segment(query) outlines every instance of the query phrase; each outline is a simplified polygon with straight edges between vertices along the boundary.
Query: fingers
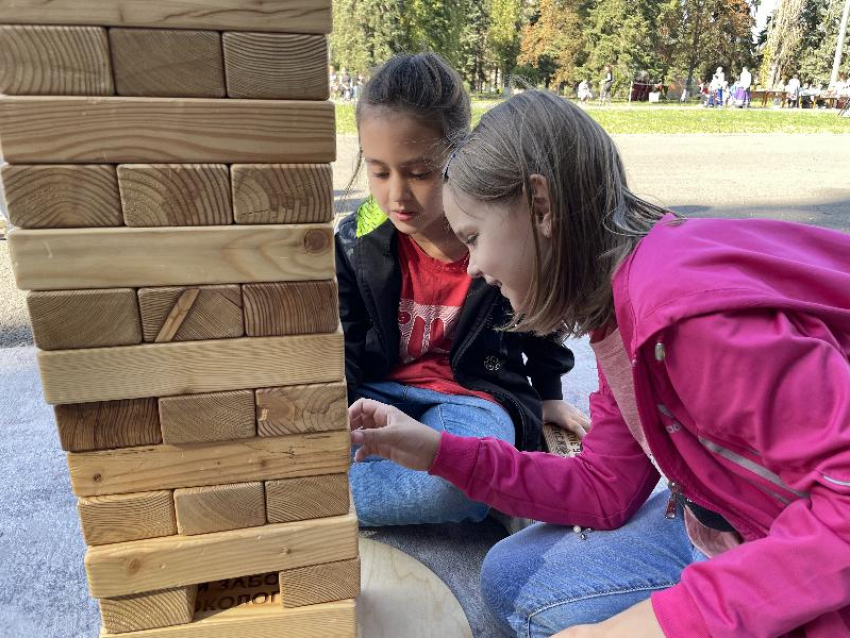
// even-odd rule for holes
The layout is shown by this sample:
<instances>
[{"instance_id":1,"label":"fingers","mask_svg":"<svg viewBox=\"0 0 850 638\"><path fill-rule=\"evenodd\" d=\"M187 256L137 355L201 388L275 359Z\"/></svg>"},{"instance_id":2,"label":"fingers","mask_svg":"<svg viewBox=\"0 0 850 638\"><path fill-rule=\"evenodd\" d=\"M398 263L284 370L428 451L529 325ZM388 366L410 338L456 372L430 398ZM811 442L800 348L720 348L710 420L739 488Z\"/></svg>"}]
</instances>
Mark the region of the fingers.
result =
<instances>
[{"instance_id":1,"label":"fingers","mask_svg":"<svg viewBox=\"0 0 850 638\"><path fill-rule=\"evenodd\" d=\"M387 425L388 413L391 407L374 400L368 399L360 399L349 407L349 417L351 430L374 428L379 428Z\"/></svg>"}]
</instances>

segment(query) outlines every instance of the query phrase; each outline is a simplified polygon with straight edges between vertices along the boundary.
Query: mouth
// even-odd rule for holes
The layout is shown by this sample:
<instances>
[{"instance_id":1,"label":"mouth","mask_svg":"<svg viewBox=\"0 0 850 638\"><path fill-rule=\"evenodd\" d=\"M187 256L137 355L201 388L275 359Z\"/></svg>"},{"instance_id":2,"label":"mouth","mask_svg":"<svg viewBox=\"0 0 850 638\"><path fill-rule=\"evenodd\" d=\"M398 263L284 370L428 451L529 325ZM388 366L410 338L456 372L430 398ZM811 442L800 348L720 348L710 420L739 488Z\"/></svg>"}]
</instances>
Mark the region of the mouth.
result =
<instances>
[{"instance_id":1,"label":"mouth","mask_svg":"<svg viewBox=\"0 0 850 638\"><path fill-rule=\"evenodd\" d=\"M417 212L406 210L391 210L391 215L400 221L405 222L409 221L413 219L417 216Z\"/></svg>"}]
</instances>

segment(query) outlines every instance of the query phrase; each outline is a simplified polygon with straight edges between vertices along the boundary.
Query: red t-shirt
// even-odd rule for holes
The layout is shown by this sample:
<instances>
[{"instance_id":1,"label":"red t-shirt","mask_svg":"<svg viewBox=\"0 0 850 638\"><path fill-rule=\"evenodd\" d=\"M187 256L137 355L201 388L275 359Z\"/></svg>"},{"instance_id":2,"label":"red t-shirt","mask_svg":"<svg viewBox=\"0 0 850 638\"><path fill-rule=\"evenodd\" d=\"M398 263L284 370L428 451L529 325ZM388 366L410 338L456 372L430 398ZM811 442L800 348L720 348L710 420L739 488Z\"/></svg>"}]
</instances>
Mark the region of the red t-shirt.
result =
<instances>
[{"instance_id":1,"label":"red t-shirt","mask_svg":"<svg viewBox=\"0 0 850 638\"><path fill-rule=\"evenodd\" d=\"M450 364L449 355L464 302L472 282L467 273L468 256L456 262L446 263L430 257L407 235L398 233L398 254L402 275L402 279L398 318L400 337L399 364L391 371L388 380L407 385L428 389L447 394L473 396L494 401L489 394L467 389L455 381Z\"/></svg>"}]
</instances>

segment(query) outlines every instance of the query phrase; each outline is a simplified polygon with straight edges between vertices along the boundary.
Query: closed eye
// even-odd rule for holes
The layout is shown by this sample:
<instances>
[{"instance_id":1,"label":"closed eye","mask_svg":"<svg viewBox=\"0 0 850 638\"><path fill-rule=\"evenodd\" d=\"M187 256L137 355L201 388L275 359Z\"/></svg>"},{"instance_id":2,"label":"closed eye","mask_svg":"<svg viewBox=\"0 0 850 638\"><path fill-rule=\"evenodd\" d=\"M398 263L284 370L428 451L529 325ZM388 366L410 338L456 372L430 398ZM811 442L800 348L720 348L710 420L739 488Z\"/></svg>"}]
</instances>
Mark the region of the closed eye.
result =
<instances>
[{"instance_id":1,"label":"closed eye","mask_svg":"<svg viewBox=\"0 0 850 638\"><path fill-rule=\"evenodd\" d=\"M471 235L467 236L464 242L467 246L474 246L477 240L478 236L478 234L473 234L475 235Z\"/></svg>"}]
</instances>

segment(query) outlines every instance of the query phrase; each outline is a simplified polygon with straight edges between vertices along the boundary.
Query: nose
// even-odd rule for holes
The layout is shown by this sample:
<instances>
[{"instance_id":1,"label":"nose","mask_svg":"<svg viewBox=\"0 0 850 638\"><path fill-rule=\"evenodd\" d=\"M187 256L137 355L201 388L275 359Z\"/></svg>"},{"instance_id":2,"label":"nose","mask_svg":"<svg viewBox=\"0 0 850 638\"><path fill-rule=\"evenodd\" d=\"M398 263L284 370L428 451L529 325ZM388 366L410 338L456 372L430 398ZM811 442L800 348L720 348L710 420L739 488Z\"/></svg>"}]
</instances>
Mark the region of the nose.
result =
<instances>
[{"instance_id":1,"label":"nose","mask_svg":"<svg viewBox=\"0 0 850 638\"><path fill-rule=\"evenodd\" d=\"M478 278L483 277L483 273L477 266L470 256L470 259L467 268L467 273L470 278L474 279Z\"/></svg>"},{"instance_id":2,"label":"nose","mask_svg":"<svg viewBox=\"0 0 850 638\"><path fill-rule=\"evenodd\" d=\"M398 174L394 174L390 179L389 184L389 195L391 203L401 203L407 200L407 185L405 180Z\"/></svg>"}]
</instances>

